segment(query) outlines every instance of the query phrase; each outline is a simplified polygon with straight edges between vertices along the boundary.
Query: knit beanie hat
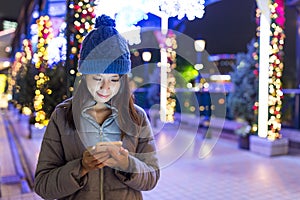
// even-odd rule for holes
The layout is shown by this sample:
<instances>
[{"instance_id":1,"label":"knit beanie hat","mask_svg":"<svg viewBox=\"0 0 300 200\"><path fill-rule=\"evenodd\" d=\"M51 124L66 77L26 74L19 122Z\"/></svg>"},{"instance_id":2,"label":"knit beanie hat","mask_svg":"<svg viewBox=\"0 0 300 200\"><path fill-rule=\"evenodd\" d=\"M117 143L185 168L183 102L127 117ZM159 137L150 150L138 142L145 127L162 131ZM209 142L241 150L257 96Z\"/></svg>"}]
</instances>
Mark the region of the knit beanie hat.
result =
<instances>
[{"instance_id":1,"label":"knit beanie hat","mask_svg":"<svg viewBox=\"0 0 300 200\"><path fill-rule=\"evenodd\" d=\"M127 45L127 41L121 36L115 28L115 21L106 15L102 15L96 18L95 28L87 34L82 43L79 62L78 71L83 74L99 74L103 73L122 74L126 74L130 72L131 68L130 53Z\"/></svg>"}]
</instances>

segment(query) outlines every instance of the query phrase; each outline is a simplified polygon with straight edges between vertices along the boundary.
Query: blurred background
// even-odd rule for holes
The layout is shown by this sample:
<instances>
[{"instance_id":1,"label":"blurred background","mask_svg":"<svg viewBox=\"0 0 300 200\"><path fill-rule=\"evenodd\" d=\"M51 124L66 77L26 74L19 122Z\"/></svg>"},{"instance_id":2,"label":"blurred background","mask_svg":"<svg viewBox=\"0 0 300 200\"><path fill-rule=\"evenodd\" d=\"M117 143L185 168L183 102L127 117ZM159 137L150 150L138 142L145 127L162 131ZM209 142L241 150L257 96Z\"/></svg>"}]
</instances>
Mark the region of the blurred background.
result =
<instances>
[{"instance_id":1,"label":"blurred background","mask_svg":"<svg viewBox=\"0 0 300 200\"><path fill-rule=\"evenodd\" d=\"M93 25L91 19L98 11L93 11L82 14L80 6L76 6L76 1L52 0L15 0L7 1L1 0L0 15L0 53L1 93L9 93L8 97L21 111L33 116L40 113L42 118L48 118L55 104L71 95L76 70L78 49L83 36L89 31ZM258 20L257 15L257 5L255 0L212 0L204 2L205 10L203 16L190 19L185 15L180 19L176 16L169 16L168 21L168 28L184 34L195 40L200 40L204 41L205 50L208 55L205 59L217 66L217 68L221 75L230 75L237 65L237 55L241 53L249 54L249 44L254 43L257 37ZM285 19L284 30L285 35L283 52L284 56L284 69L282 75L282 87L284 94L282 109L282 125L299 129L299 70L299 1L287 0L284 7L284 15ZM195 87L200 83L202 88L204 82L217 82L209 78L214 72L209 75L202 73L203 80L198 74L202 72L179 55L176 58L176 70L182 73L191 85L188 87ZM48 60L47 66L43 67L49 78L48 87L40 86L51 90L44 91L45 104L43 109L33 107L33 98L37 95L33 92L38 86L34 76L42 68L32 67L16 67L16 63L35 66L46 62ZM153 34L142 34L140 44L131 44L133 65L138 66L147 62L155 63L160 61L159 48L150 50L151 56L150 61L144 61L142 55L145 49L139 49L148 42L159 43L159 38ZM142 28L151 27L161 28L161 18L152 12L142 11L145 13L137 12L133 21L134 25ZM44 28L51 30L49 36L39 36L39 29L44 25L39 25L38 19L45 22ZM137 101L141 104L146 97L148 90L136 90ZM43 48L38 46L38 37L48 38L43 45L50 45L49 52L45 52ZM231 80L225 77L222 83L226 86L227 94L232 90ZM204 111L210 103L206 101L204 95L197 94L198 98L203 98L200 103L204 105ZM60 87L60 83L57 74L68 77L64 81L65 88ZM38 53L42 54L47 53L47 59L41 58L39 63ZM86 20L79 25L73 23L79 18ZM94 1L87 1L84 5L95 6ZM211 83L209 91L213 91L213 83ZM146 108L152 105L141 105ZM50 19L42 18L49 15ZM228 111L228 118L232 117ZM80 26L86 28L81 30ZM24 98L23 93L27 94Z\"/></svg>"},{"instance_id":2,"label":"blurred background","mask_svg":"<svg viewBox=\"0 0 300 200\"><path fill-rule=\"evenodd\" d=\"M132 63L131 86L137 104L145 109L152 123L159 149L171 144L178 132L182 131L182 139L193 143L193 149L186 149L186 155L176 164L172 165L164 172L170 175L163 179L156 192L148 193L148 199L175 199L186 195L186 190L194 187L193 192L205 197L216 194L214 190L204 188L222 180L223 185L218 183L219 191L231 184L236 188L226 193L229 199L245 194L247 199L299 199L299 178L295 175L299 165L299 159L293 151L300 148L300 0L273 0L269 1L249 0L191 0L187 1L173 0L46 0L0 0L0 106L1 110L0 123L1 152L11 152L0 155L0 197L14 198L14 194L31 195L17 197L21 199L40 199L32 192L33 176L42 138L52 112L57 104L72 96L76 84L75 80L80 75L77 71L80 47L84 36L94 28L95 17L105 13L116 20L116 28L128 40ZM278 144L288 156L274 160L256 157L244 151L236 150L232 141L238 142L239 148L252 151L249 136L257 136L259 127L258 118L259 103L258 99L260 71L264 67L268 67L269 78L266 78L269 92L266 96L268 116L266 136L272 143L262 143L261 153L270 154L281 154L276 150L263 149ZM265 2L270 10L270 28L269 60L265 66L259 66L260 50L261 27L260 20L262 14L258 2ZM164 156L169 157L179 150L174 146ZM201 153L207 153L207 160L198 161ZM183 192L169 193L171 187L175 187L173 191L184 188ZM192 173L182 172L182 168L192 168ZM224 199L224 192L214 199ZM198 174L199 182L191 186ZM219 139L218 145L214 146L217 142L211 138ZM239 184L243 177L245 185ZM245 188L252 191L253 198ZM181 183L188 180L179 186L172 183ZM242 139L247 139L243 147ZM224 142L221 138L231 139ZM212 146L217 150L212 153ZM171 176L176 181L169 181Z\"/></svg>"}]
</instances>

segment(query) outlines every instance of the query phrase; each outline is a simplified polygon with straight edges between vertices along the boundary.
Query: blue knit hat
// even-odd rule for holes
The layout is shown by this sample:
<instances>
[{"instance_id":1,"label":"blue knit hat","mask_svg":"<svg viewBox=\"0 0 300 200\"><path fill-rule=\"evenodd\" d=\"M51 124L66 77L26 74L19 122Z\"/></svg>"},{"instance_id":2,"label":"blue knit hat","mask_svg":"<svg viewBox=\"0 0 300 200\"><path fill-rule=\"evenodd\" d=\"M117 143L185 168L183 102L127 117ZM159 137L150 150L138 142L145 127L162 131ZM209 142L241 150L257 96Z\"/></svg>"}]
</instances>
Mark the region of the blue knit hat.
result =
<instances>
[{"instance_id":1,"label":"blue knit hat","mask_svg":"<svg viewBox=\"0 0 300 200\"><path fill-rule=\"evenodd\" d=\"M121 74L126 74L130 72L131 68L130 53L128 47L127 42L118 32L115 28L115 21L106 15L102 15L98 17L97 16L96 21L95 28L87 34L83 41L80 53L80 57L79 62L78 71L83 74L100 74L104 73Z\"/></svg>"}]
</instances>

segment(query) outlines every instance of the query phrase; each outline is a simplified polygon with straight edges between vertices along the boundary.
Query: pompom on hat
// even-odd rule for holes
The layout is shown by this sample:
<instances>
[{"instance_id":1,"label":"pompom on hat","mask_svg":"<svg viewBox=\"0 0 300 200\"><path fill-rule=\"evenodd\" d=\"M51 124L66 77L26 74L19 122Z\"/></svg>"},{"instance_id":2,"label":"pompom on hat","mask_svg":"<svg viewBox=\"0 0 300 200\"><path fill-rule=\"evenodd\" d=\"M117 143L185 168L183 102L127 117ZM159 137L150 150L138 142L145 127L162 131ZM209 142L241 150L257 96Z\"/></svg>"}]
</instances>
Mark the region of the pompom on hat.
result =
<instances>
[{"instance_id":1,"label":"pompom on hat","mask_svg":"<svg viewBox=\"0 0 300 200\"><path fill-rule=\"evenodd\" d=\"M83 74L103 74L101 73L109 74L107 73L116 74L126 74L130 72L131 68L130 53L128 47L127 42L118 32L115 28L115 21L106 15L102 15L96 18L95 28L87 34L82 43L79 62L78 71Z\"/></svg>"}]
</instances>

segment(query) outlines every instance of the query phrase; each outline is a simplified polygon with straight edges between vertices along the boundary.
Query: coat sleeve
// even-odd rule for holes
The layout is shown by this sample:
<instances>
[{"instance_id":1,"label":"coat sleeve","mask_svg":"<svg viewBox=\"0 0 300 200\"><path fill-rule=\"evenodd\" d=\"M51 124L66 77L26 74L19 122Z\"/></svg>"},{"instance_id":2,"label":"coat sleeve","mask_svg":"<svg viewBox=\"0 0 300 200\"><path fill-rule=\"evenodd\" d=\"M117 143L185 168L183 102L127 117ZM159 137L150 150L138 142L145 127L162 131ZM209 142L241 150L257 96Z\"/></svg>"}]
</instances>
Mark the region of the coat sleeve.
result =
<instances>
[{"instance_id":1,"label":"coat sleeve","mask_svg":"<svg viewBox=\"0 0 300 200\"><path fill-rule=\"evenodd\" d=\"M160 175L160 171L156 151L156 147L154 138L150 123L145 114L144 115L144 121L143 126L140 130L138 141L138 145L137 145L135 153L130 153L129 158L129 172L124 172L116 170L115 174L121 181L130 187L136 190L141 191L145 191L153 189L156 185L159 179Z\"/></svg>"},{"instance_id":2,"label":"coat sleeve","mask_svg":"<svg viewBox=\"0 0 300 200\"><path fill-rule=\"evenodd\" d=\"M81 159L76 159L68 162L65 160L63 147L58 126L57 127L58 114L56 109L53 113L46 129L42 143L38 161L36 170L35 174L34 189L37 194L46 199L54 199L64 197L72 194L81 189L86 182L86 177L83 177L82 180L78 179L80 173L81 165Z\"/></svg>"}]
</instances>

